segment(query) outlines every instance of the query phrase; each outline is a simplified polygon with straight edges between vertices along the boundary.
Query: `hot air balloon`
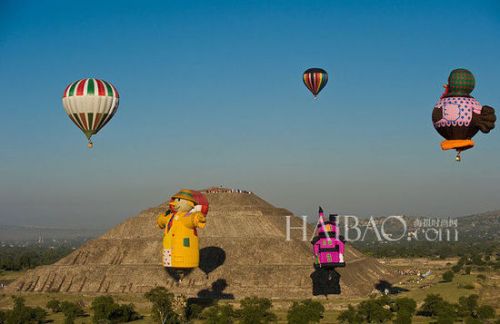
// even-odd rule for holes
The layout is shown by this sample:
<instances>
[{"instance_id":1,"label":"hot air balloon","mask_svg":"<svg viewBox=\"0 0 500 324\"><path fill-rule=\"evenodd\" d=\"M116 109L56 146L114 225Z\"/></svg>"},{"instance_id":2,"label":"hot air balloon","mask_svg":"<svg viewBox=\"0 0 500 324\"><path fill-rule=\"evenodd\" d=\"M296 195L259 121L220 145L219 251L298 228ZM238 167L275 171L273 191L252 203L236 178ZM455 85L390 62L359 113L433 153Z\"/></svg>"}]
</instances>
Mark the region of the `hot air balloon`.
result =
<instances>
[{"instance_id":1,"label":"hot air balloon","mask_svg":"<svg viewBox=\"0 0 500 324\"><path fill-rule=\"evenodd\" d=\"M168 210L157 217L157 225L164 230L163 245L163 264L169 274L179 281L193 269L199 266L200 257L198 231L206 226L206 215L208 212L208 201L203 193L187 189L183 189L171 197Z\"/></svg>"},{"instance_id":2,"label":"hot air balloon","mask_svg":"<svg viewBox=\"0 0 500 324\"><path fill-rule=\"evenodd\" d=\"M320 68L311 68L306 70L303 74L303 81L305 85L311 92L314 96L316 98L319 93L326 85L328 81L328 73L324 70Z\"/></svg>"},{"instance_id":3,"label":"hot air balloon","mask_svg":"<svg viewBox=\"0 0 500 324\"><path fill-rule=\"evenodd\" d=\"M110 83L106 81L92 78L86 78L69 84L63 94L62 100L63 106L70 119L74 122L76 126L82 130L88 140L88 147L92 148L93 144L91 138L95 134L107 124L117 111L119 103L119 94L115 87Z\"/></svg>"},{"instance_id":4,"label":"hot air balloon","mask_svg":"<svg viewBox=\"0 0 500 324\"><path fill-rule=\"evenodd\" d=\"M319 206L319 220L317 226L316 234L311 242L313 246L313 252L315 256L315 261L314 265L316 269L332 269L336 267L345 267L344 256L345 243L343 237L339 236L339 232L337 224L337 214L330 214L328 222L324 220L324 214L323 209Z\"/></svg>"},{"instance_id":5,"label":"hot air balloon","mask_svg":"<svg viewBox=\"0 0 500 324\"><path fill-rule=\"evenodd\" d=\"M345 248L345 241L343 237L339 235L339 230L337 224L337 214L330 214L328 221L325 221L323 209L319 206L319 217L315 234L312 241L314 257L314 267L315 271L310 275L313 282L313 295L317 295L340 294L340 275L336 272L335 268L345 266L344 256Z\"/></svg>"},{"instance_id":6,"label":"hot air balloon","mask_svg":"<svg viewBox=\"0 0 500 324\"><path fill-rule=\"evenodd\" d=\"M432 120L435 128L439 134L445 138L441 145L442 150L455 149L457 152L456 161L461 161L461 152L468 149L472 148L475 144L472 138L479 130L484 133L488 133L494 128L496 119L495 110L489 106L483 106L475 98L470 95L475 86L475 79L472 73L465 69L455 69L449 74L448 83L444 86L445 90L441 97L434 107L432 115Z\"/></svg>"}]
</instances>

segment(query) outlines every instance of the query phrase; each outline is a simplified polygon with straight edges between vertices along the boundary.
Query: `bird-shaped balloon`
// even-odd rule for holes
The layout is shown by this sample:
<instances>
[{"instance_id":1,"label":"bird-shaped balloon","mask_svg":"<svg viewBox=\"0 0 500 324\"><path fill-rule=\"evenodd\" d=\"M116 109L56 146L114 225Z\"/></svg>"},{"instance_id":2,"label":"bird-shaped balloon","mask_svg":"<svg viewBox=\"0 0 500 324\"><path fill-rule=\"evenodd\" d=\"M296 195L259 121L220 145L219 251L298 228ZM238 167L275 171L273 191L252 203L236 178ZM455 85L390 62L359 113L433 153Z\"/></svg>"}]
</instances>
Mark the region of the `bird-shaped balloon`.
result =
<instances>
[{"instance_id":1,"label":"bird-shaped balloon","mask_svg":"<svg viewBox=\"0 0 500 324\"><path fill-rule=\"evenodd\" d=\"M444 86L445 90L440 99L436 104L433 110L432 117L434 126L438 133L446 139L440 144L443 150L455 149L457 151L456 160L460 161L462 151L472 148L475 144L472 138L478 131L488 133L494 128L496 119L495 110L489 106L483 106L475 98L470 95L475 86L475 79L472 73L465 69L455 69L449 74L448 83Z\"/></svg>"}]
</instances>

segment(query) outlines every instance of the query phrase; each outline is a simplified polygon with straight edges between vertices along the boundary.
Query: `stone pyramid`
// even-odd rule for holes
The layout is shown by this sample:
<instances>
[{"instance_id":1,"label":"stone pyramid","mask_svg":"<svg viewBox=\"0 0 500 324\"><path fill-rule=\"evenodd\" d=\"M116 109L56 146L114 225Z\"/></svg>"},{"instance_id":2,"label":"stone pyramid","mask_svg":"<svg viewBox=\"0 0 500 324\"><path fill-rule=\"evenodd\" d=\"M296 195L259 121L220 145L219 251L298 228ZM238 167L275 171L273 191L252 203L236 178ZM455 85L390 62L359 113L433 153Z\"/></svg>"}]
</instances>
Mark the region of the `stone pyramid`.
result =
<instances>
[{"instance_id":1,"label":"stone pyramid","mask_svg":"<svg viewBox=\"0 0 500 324\"><path fill-rule=\"evenodd\" d=\"M291 241L286 241L286 216L291 216L291 226L300 227L303 219L295 217L288 210L275 207L252 193L208 191L207 195L210 205L206 227L199 231L201 250L201 267L194 270L179 283L172 279L161 265L162 231L155 226L156 216L166 210L165 204L148 209L116 226L100 237L88 242L54 264L33 269L7 287L6 291L41 292L99 293L143 293L156 286L165 286L172 292L194 297L240 298L253 295L271 298L310 298L312 294L312 281L310 276L313 271L313 261L310 242L302 242L302 231L291 230ZM393 282L397 277L394 270L363 254L348 245L345 257L347 267L339 269L342 296L365 296L373 290L375 285L382 280ZM308 226L308 238L312 236L313 226Z\"/></svg>"}]
</instances>

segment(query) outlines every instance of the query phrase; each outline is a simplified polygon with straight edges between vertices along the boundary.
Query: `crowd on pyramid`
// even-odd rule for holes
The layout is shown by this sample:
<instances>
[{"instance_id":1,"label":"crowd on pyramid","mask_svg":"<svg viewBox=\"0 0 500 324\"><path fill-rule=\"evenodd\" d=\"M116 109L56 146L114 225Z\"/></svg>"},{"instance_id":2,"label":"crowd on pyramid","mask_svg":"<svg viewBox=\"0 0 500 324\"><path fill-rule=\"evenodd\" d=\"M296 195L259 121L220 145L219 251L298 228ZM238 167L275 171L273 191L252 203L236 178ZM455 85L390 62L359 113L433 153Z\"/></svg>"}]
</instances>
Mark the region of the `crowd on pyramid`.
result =
<instances>
[{"instance_id":1,"label":"crowd on pyramid","mask_svg":"<svg viewBox=\"0 0 500 324\"><path fill-rule=\"evenodd\" d=\"M230 188L225 188L221 186L219 187L215 187L209 188L205 190L205 193L237 193L248 194L252 194L252 192L246 190Z\"/></svg>"}]
</instances>

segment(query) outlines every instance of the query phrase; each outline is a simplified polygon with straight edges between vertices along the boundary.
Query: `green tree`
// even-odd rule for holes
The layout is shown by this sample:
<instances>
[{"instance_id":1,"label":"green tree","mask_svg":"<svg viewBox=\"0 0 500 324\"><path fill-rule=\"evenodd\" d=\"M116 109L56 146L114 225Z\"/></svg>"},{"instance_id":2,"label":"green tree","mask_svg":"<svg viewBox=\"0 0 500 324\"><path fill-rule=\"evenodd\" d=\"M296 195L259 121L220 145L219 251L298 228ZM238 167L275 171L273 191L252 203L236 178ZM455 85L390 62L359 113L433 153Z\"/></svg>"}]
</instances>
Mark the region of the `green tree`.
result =
<instances>
[{"instance_id":1,"label":"green tree","mask_svg":"<svg viewBox=\"0 0 500 324\"><path fill-rule=\"evenodd\" d=\"M114 323L121 323L134 321L140 319L140 318L139 314L135 311L134 306L133 304L124 304L120 305L116 304L113 310L109 319Z\"/></svg>"},{"instance_id":2,"label":"green tree","mask_svg":"<svg viewBox=\"0 0 500 324\"><path fill-rule=\"evenodd\" d=\"M110 296L99 296L92 301L91 309L93 310L94 314L92 318L94 323L108 322L111 323L120 323L132 321L140 318L140 316L136 313L132 304L120 305L114 302L113 298Z\"/></svg>"},{"instance_id":3,"label":"green tree","mask_svg":"<svg viewBox=\"0 0 500 324\"><path fill-rule=\"evenodd\" d=\"M196 303L188 303L187 307L186 308L186 317L188 321L198 319L201 317L203 310L204 307L203 306Z\"/></svg>"},{"instance_id":4,"label":"green tree","mask_svg":"<svg viewBox=\"0 0 500 324\"><path fill-rule=\"evenodd\" d=\"M392 308L394 312L398 312L402 310L406 311L412 314L414 314L416 310L416 301L410 298L404 297L400 298L398 298L394 300L391 304L392 304Z\"/></svg>"},{"instance_id":5,"label":"green tree","mask_svg":"<svg viewBox=\"0 0 500 324\"><path fill-rule=\"evenodd\" d=\"M474 294L467 296L463 296L459 298L457 310L460 317L467 317L469 316L476 317L479 296L475 294Z\"/></svg>"},{"instance_id":6,"label":"green tree","mask_svg":"<svg viewBox=\"0 0 500 324\"><path fill-rule=\"evenodd\" d=\"M416 301L410 298L404 297L402 298L398 298L394 300L391 304L391 310L396 313L396 318L394 322L400 324L407 323L411 323L411 320L416 310Z\"/></svg>"},{"instance_id":7,"label":"green tree","mask_svg":"<svg viewBox=\"0 0 500 324\"><path fill-rule=\"evenodd\" d=\"M4 311L0 310L0 324L4 324L6 320L6 313Z\"/></svg>"},{"instance_id":8,"label":"green tree","mask_svg":"<svg viewBox=\"0 0 500 324\"><path fill-rule=\"evenodd\" d=\"M153 315L153 319L158 322L164 324L172 324L179 323L180 321L177 314L174 311L172 305L174 295L167 290L163 287L155 287L145 294L145 298L149 300L152 304L151 312Z\"/></svg>"},{"instance_id":9,"label":"green tree","mask_svg":"<svg viewBox=\"0 0 500 324\"><path fill-rule=\"evenodd\" d=\"M477 265L479 266L484 265L484 260L483 262L481 254L474 254L471 256L471 260L473 265Z\"/></svg>"},{"instance_id":10,"label":"green tree","mask_svg":"<svg viewBox=\"0 0 500 324\"><path fill-rule=\"evenodd\" d=\"M462 265L458 264L455 265L451 267L453 268L451 268L454 273L456 273L460 272L461 268L462 270Z\"/></svg>"},{"instance_id":11,"label":"green tree","mask_svg":"<svg viewBox=\"0 0 500 324\"><path fill-rule=\"evenodd\" d=\"M436 312L437 322L435 323L442 324L452 324L455 322L456 318L455 305L445 301L443 301L443 302L439 304L437 309Z\"/></svg>"},{"instance_id":12,"label":"green tree","mask_svg":"<svg viewBox=\"0 0 500 324\"><path fill-rule=\"evenodd\" d=\"M235 313L234 308L230 305L215 305L208 308L203 312L202 317L204 319L204 323L209 324L230 324L234 323Z\"/></svg>"},{"instance_id":13,"label":"green tree","mask_svg":"<svg viewBox=\"0 0 500 324\"><path fill-rule=\"evenodd\" d=\"M352 324L357 323L361 323L361 320L358 315L356 308L349 304L347 310L342 311L339 315L337 319L340 323L347 323Z\"/></svg>"},{"instance_id":14,"label":"green tree","mask_svg":"<svg viewBox=\"0 0 500 324\"><path fill-rule=\"evenodd\" d=\"M443 281L447 282L451 282L452 281L454 277L454 273L451 271L445 271L447 272L443 273L442 277Z\"/></svg>"},{"instance_id":15,"label":"green tree","mask_svg":"<svg viewBox=\"0 0 500 324\"><path fill-rule=\"evenodd\" d=\"M375 322L376 323L382 323L387 321L392 318L392 313L390 309L386 308L386 302L380 299L379 300L375 299L372 299L361 302L357 308L358 315L362 320L362 322L371 323Z\"/></svg>"},{"instance_id":16,"label":"green tree","mask_svg":"<svg viewBox=\"0 0 500 324\"><path fill-rule=\"evenodd\" d=\"M488 305L483 305L477 308L477 316L480 317L478 318L483 320L486 319L491 319L495 317L495 310L492 306Z\"/></svg>"},{"instance_id":17,"label":"green tree","mask_svg":"<svg viewBox=\"0 0 500 324\"><path fill-rule=\"evenodd\" d=\"M240 308L238 312L239 317L242 324L256 324L273 323L277 321L277 316L271 311L272 305L272 301L266 298L251 297L247 297L240 301Z\"/></svg>"},{"instance_id":18,"label":"green tree","mask_svg":"<svg viewBox=\"0 0 500 324\"><path fill-rule=\"evenodd\" d=\"M432 316L436 316L439 308L445 302L441 296L437 294L428 294L424 300L424 304L420 307L419 312L420 315L425 316L431 317Z\"/></svg>"},{"instance_id":19,"label":"green tree","mask_svg":"<svg viewBox=\"0 0 500 324\"><path fill-rule=\"evenodd\" d=\"M70 302L66 301L64 301L60 303L60 308L61 312L65 315L65 324L72 324L77 317L85 315L85 312L81 306L75 303Z\"/></svg>"},{"instance_id":20,"label":"green tree","mask_svg":"<svg viewBox=\"0 0 500 324\"><path fill-rule=\"evenodd\" d=\"M114 305L114 301L112 297L110 296L101 296L97 297L92 301L91 308L93 312L93 316L92 319L94 323L99 323L99 321L104 320L108 320L112 311L113 311Z\"/></svg>"},{"instance_id":21,"label":"green tree","mask_svg":"<svg viewBox=\"0 0 500 324\"><path fill-rule=\"evenodd\" d=\"M34 308L26 306L23 297L13 297L14 301L14 305L13 309L6 312L5 317L5 323L8 324L31 323L44 323L47 315L47 312L43 309L39 307Z\"/></svg>"},{"instance_id":22,"label":"green tree","mask_svg":"<svg viewBox=\"0 0 500 324\"><path fill-rule=\"evenodd\" d=\"M294 302L288 311L287 317L288 323L297 324L319 323L322 317L325 310L324 306L320 302L316 301L312 301L311 299L307 299L299 302Z\"/></svg>"},{"instance_id":23,"label":"green tree","mask_svg":"<svg viewBox=\"0 0 500 324\"><path fill-rule=\"evenodd\" d=\"M450 323L453 324L456 318L456 311L455 313L456 306L446 301L439 295L433 294L428 294L424 300L424 304L420 307L419 314L426 316L431 316L436 318L436 323L442 324L446 324Z\"/></svg>"},{"instance_id":24,"label":"green tree","mask_svg":"<svg viewBox=\"0 0 500 324\"><path fill-rule=\"evenodd\" d=\"M479 320L479 319L471 317L466 317L464 321L465 321L465 324L483 324L483 321Z\"/></svg>"},{"instance_id":25,"label":"green tree","mask_svg":"<svg viewBox=\"0 0 500 324\"><path fill-rule=\"evenodd\" d=\"M54 313L62 312L61 311L61 305L60 301L53 299L48 302L47 301L46 307L52 311Z\"/></svg>"},{"instance_id":26,"label":"green tree","mask_svg":"<svg viewBox=\"0 0 500 324\"><path fill-rule=\"evenodd\" d=\"M405 310L401 310L397 313L396 317L393 322L395 324L403 324L412 323L413 314L410 313Z\"/></svg>"}]
</instances>

